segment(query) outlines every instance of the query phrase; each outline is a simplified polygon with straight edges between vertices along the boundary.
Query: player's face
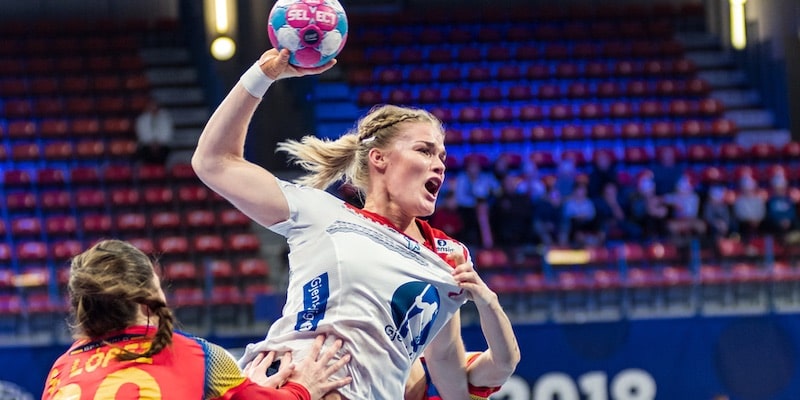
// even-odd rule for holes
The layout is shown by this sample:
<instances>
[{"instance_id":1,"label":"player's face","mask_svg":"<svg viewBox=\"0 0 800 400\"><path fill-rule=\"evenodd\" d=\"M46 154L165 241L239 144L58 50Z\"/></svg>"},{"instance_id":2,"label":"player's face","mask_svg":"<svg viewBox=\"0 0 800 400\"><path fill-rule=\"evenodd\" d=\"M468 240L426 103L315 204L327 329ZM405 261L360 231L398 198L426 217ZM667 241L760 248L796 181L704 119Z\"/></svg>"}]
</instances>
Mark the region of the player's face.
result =
<instances>
[{"instance_id":1,"label":"player's face","mask_svg":"<svg viewBox=\"0 0 800 400\"><path fill-rule=\"evenodd\" d=\"M415 122L402 125L402 131L389 146L387 154L386 179L386 185L389 196L389 200L406 214L412 216L426 216L433 213L439 190L443 184L445 168L444 163L445 158L444 137L441 131L431 123Z\"/></svg>"}]
</instances>

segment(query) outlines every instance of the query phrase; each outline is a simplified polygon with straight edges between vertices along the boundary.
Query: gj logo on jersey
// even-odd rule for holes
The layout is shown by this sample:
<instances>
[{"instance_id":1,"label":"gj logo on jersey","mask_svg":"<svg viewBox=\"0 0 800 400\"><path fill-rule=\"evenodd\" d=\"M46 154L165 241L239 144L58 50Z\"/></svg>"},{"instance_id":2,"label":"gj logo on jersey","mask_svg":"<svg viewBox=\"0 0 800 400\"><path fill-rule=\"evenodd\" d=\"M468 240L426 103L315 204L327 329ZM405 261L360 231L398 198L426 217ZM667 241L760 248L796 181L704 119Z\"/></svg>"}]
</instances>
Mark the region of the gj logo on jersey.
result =
<instances>
[{"instance_id":1,"label":"gj logo on jersey","mask_svg":"<svg viewBox=\"0 0 800 400\"><path fill-rule=\"evenodd\" d=\"M432 284L416 281L418 282L409 282L400 286L393 294L391 304L394 326L389 325L385 326L385 332L393 340L397 340L403 344L410 359L416 357L420 349L427 343L433 323L438 315L440 304L440 298L437 290Z\"/></svg>"},{"instance_id":2,"label":"gj logo on jersey","mask_svg":"<svg viewBox=\"0 0 800 400\"><path fill-rule=\"evenodd\" d=\"M329 296L328 274L325 273L307 282L303 287L304 299L304 309L297 314L297 321L295 326L295 330L300 331L312 331L316 330L318 324L324 317Z\"/></svg>"}]
</instances>

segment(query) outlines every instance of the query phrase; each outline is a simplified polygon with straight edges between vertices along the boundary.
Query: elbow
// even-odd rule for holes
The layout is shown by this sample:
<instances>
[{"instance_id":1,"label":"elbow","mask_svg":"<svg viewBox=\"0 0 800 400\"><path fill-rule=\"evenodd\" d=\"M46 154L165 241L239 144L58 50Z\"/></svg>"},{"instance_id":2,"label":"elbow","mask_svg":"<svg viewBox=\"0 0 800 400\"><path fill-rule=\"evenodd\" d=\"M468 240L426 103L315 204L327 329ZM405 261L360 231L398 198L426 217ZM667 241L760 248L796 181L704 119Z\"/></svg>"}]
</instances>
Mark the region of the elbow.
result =
<instances>
[{"instance_id":1,"label":"elbow","mask_svg":"<svg viewBox=\"0 0 800 400\"><path fill-rule=\"evenodd\" d=\"M196 150L191 159L191 165L195 173L201 181L206 182L214 178L214 176L219 175L222 169L222 161L219 157L215 157L205 154L199 150Z\"/></svg>"}]
</instances>

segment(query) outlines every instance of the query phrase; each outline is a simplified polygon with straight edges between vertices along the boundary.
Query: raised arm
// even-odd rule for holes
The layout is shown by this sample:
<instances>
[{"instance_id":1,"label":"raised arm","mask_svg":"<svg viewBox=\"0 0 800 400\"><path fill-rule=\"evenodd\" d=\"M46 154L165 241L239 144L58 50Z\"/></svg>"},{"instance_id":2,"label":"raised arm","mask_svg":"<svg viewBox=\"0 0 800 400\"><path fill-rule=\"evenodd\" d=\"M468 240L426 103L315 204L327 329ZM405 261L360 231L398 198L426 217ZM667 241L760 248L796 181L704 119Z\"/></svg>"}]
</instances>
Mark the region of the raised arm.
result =
<instances>
[{"instance_id":1,"label":"raised arm","mask_svg":"<svg viewBox=\"0 0 800 400\"><path fill-rule=\"evenodd\" d=\"M192 165L199 178L210 188L228 200L243 212L257 222L268 227L289 217L288 205L273 175L269 171L244 159L244 143L250 121L265 91L274 80L305 75L321 73L333 66L335 60L319 68L298 70L288 64L289 50L279 51L272 49L263 54L257 63L246 72L215 111L204 128L192 159Z\"/></svg>"},{"instance_id":2,"label":"raised arm","mask_svg":"<svg viewBox=\"0 0 800 400\"><path fill-rule=\"evenodd\" d=\"M471 385L481 387L497 387L502 385L513 373L520 360L520 353L518 344L509 319L499 303L498 296L483 282L474 269L472 263L459 263L454 272L454 277L461 287L467 291L470 298L475 304L480 316L481 328L489 348L480 354L468 367L468 378Z\"/></svg>"}]
</instances>

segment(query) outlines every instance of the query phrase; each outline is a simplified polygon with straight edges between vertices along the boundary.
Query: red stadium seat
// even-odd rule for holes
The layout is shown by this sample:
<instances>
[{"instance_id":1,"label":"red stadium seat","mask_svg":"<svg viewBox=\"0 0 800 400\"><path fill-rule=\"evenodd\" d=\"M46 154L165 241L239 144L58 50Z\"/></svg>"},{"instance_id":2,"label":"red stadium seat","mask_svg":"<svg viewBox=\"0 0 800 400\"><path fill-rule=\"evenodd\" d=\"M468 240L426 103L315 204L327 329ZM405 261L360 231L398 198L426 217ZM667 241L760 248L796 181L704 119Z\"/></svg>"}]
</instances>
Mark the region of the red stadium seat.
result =
<instances>
[{"instance_id":1,"label":"red stadium seat","mask_svg":"<svg viewBox=\"0 0 800 400\"><path fill-rule=\"evenodd\" d=\"M220 226L224 228L245 228L250 226L252 222L250 218L246 215L237 209L233 208L224 209L219 211L216 218Z\"/></svg>"},{"instance_id":2,"label":"red stadium seat","mask_svg":"<svg viewBox=\"0 0 800 400\"><path fill-rule=\"evenodd\" d=\"M237 261L237 272L240 276L250 278L265 278L269 276L270 272L270 266L265 260L258 258L245 258Z\"/></svg>"},{"instance_id":3,"label":"red stadium seat","mask_svg":"<svg viewBox=\"0 0 800 400\"><path fill-rule=\"evenodd\" d=\"M6 194L5 203L8 210L13 212L24 211L30 212L35 210L37 206L37 200L35 194L32 192L25 191L23 192L13 192Z\"/></svg>"},{"instance_id":4,"label":"red stadium seat","mask_svg":"<svg viewBox=\"0 0 800 400\"><path fill-rule=\"evenodd\" d=\"M74 216L68 215L56 215L45 218L45 230L48 236L61 236L74 235L77 231L77 222Z\"/></svg>"},{"instance_id":5,"label":"red stadium seat","mask_svg":"<svg viewBox=\"0 0 800 400\"><path fill-rule=\"evenodd\" d=\"M40 197L40 204L44 211L61 211L69 209L71 205L71 195L69 191L65 190L50 190L48 191L41 192Z\"/></svg>"},{"instance_id":6,"label":"red stadium seat","mask_svg":"<svg viewBox=\"0 0 800 400\"><path fill-rule=\"evenodd\" d=\"M86 214L81 217L81 227L83 232L95 235L106 235L111 233L113 227L111 218L109 215L101 214Z\"/></svg>"},{"instance_id":7,"label":"red stadium seat","mask_svg":"<svg viewBox=\"0 0 800 400\"><path fill-rule=\"evenodd\" d=\"M527 139L524 131L521 127L517 126L504 126L500 131L500 141L506 143L516 143L523 142Z\"/></svg>"},{"instance_id":8,"label":"red stadium seat","mask_svg":"<svg viewBox=\"0 0 800 400\"><path fill-rule=\"evenodd\" d=\"M36 123L34 121L26 120L16 120L18 121L13 121L8 124L7 136L12 139L23 139L32 140L36 138L38 131Z\"/></svg>"},{"instance_id":9,"label":"red stadium seat","mask_svg":"<svg viewBox=\"0 0 800 400\"><path fill-rule=\"evenodd\" d=\"M390 91L388 101L393 104L410 104L413 100L413 96L410 90L406 89L398 88Z\"/></svg>"},{"instance_id":10,"label":"red stadium seat","mask_svg":"<svg viewBox=\"0 0 800 400\"><path fill-rule=\"evenodd\" d=\"M141 204L141 197L138 189L128 186L124 186L109 190L109 197L112 207L117 208L127 208L136 207Z\"/></svg>"},{"instance_id":11,"label":"red stadium seat","mask_svg":"<svg viewBox=\"0 0 800 400\"><path fill-rule=\"evenodd\" d=\"M727 143L723 143L719 148L719 158L724 161L738 163L746 161L747 155L746 151L741 146L736 143L729 142Z\"/></svg>"},{"instance_id":12,"label":"red stadium seat","mask_svg":"<svg viewBox=\"0 0 800 400\"><path fill-rule=\"evenodd\" d=\"M19 260L23 262L38 262L46 260L48 253L48 249L46 243L38 241L30 241L28 242L23 242L18 244L16 248L16 255Z\"/></svg>"},{"instance_id":13,"label":"red stadium seat","mask_svg":"<svg viewBox=\"0 0 800 400\"><path fill-rule=\"evenodd\" d=\"M20 144L15 144L11 146L11 159L14 161L33 161L38 160L41 156L41 150L38 144L34 143L22 143Z\"/></svg>"},{"instance_id":14,"label":"red stadium seat","mask_svg":"<svg viewBox=\"0 0 800 400\"><path fill-rule=\"evenodd\" d=\"M136 238L128 238L127 241L132 245L140 250L147 255L151 255L155 253L155 244L151 238L141 237Z\"/></svg>"},{"instance_id":15,"label":"red stadium seat","mask_svg":"<svg viewBox=\"0 0 800 400\"><path fill-rule=\"evenodd\" d=\"M715 161L715 153L712 147L708 145L696 144L688 147L686 156L689 161L695 163L709 163Z\"/></svg>"},{"instance_id":16,"label":"red stadium seat","mask_svg":"<svg viewBox=\"0 0 800 400\"><path fill-rule=\"evenodd\" d=\"M52 242L50 246L50 253L56 263L61 263L65 262L74 256L80 254L84 249L83 245L80 241L73 239L69 239L65 240ZM62 284L67 282L61 282Z\"/></svg>"},{"instance_id":17,"label":"red stadium seat","mask_svg":"<svg viewBox=\"0 0 800 400\"><path fill-rule=\"evenodd\" d=\"M38 236L41 234L42 230L41 220L37 217L24 216L26 217L17 217L12 219L10 226L12 235L19 237L23 236L30 237Z\"/></svg>"},{"instance_id":18,"label":"red stadium seat","mask_svg":"<svg viewBox=\"0 0 800 400\"><path fill-rule=\"evenodd\" d=\"M195 172L193 168L190 163L175 163L169 170L169 177L174 181L199 181Z\"/></svg>"},{"instance_id":19,"label":"red stadium seat","mask_svg":"<svg viewBox=\"0 0 800 400\"><path fill-rule=\"evenodd\" d=\"M166 206L172 203L174 194L171 188L164 186L150 186L143 189L144 193L144 198L145 204L152 206Z\"/></svg>"},{"instance_id":20,"label":"red stadium seat","mask_svg":"<svg viewBox=\"0 0 800 400\"><path fill-rule=\"evenodd\" d=\"M239 233L228 236L227 240L228 248L234 252L257 252L260 250L261 242L255 234L245 233Z\"/></svg>"},{"instance_id":21,"label":"red stadium seat","mask_svg":"<svg viewBox=\"0 0 800 400\"><path fill-rule=\"evenodd\" d=\"M86 188L75 191L75 206L82 209L91 209L104 208L106 204L105 192L103 190L94 188Z\"/></svg>"},{"instance_id":22,"label":"red stadium seat","mask_svg":"<svg viewBox=\"0 0 800 400\"><path fill-rule=\"evenodd\" d=\"M561 127L560 132L559 138L562 140L582 140L590 136L584 125L569 124Z\"/></svg>"},{"instance_id":23,"label":"red stadium seat","mask_svg":"<svg viewBox=\"0 0 800 400\"><path fill-rule=\"evenodd\" d=\"M532 99L534 96L532 89L530 85L514 85L509 88L508 96L509 100L516 101L523 101Z\"/></svg>"},{"instance_id":24,"label":"red stadium seat","mask_svg":"<svg viewBox=\"0 0 800 400\"><path fill-rule=\"evenodd\" d=\"M171 211L163 211L150 214L150 224L155 231L157 232L174 230L180 228L182 221L180 216L177 212Z\"/></svg>"},{"instance_id":25,"label":"red stadium seat","mask_svg":"<svg viewBox=\"0 0 800 400\"><path fill-rule=\"evenodd\" d=\"M217 254L225 251L225 242L222 236L211 234L205 234L201 235L195 236L192 239L192 247L196 253L205 255L210 254Z\"/></svg>"},{"instance_id":26,"label":"red stadium seat","mask_svg":"<svg viewBox=\"0 0 800 400\"><path fill-rule=\"evenodd\" d=\"M62 119L49 119L42 121L39 125L39 131L41 136L47 138L66 138L69 132L68 125L67 121Z\"/></svg>"},{"instance_id":27,"label":"red stadium seat","mask_svg":"<svg viewBox=\"0 0 800 400\"><path fill-rule=\"evenodd\" d=\"M188 254L190 249L189 242L187 238L183 236L169 236L158 239L157 244L157 249L166 255L183 255Z\"/></svg>"},{"instance_id":28,"label":"red stadium seat","mask_svg":"<svg viewBox=\"0 0 800 400\"><path fill-rule=\"evenodd\" d=\"M50 142L45 145L43 153L45 159L53 161L61 161L70 160L75 152L74 148L71 142L63 141L59 141L55 142Z\"/></svg>"},{"instance_id":29,"label":"red stadium seat","mask_svg":"<svg viewBox=\"0 0 800 400\"><path fill-rule=\"evenodd\" d=\"M29 172L24 170L7 170L3 172L3 184L7 187L17 187L30 186L32 182L31 176Z\"/></svg>"},{"instance_id":30,"label":"red stadium seat","mask_svg":"<svg viewBox=\"0 0 800 400\"><path fill-rule=\"evenodd\" d=\"M136 170L136 177L140 183L144 184L159 183L163 183L167 177L167 173L166 169L163 165L157 164L146 164L139 166Z\"/></svg>"},{"instance_id":31,"label":"red stadium seat","mask_svg":"<svg viewBox=\"0 0 800 400\"><path fill-rule=\"evenodd\" d=\"M438 88L425 87L420 90L418 96L418 101L421 103L436 103L442 101L442 94L440 89Z\"/></svg>"},{"instance_id":32,"label":"red stadium seat","mask_svg":"<svg viewBox=\"0 0 800 400\"><path fill-rule=\"evenodd\" d=\"M615 82L610 81L599 82L595 90L598 97L605 98L613 98L620 97L623 91L619 84Z\"/></svg>"},{"instance_id":33,"label":"red stadium seat","mask_svg":"<svg viewBox=\"0 0 800 400\"><path fill-rule=\"evenodd\" d=\"M213 228L216 224L216 217L213 211L204 209L200 210L192 210L185 212L183 220L185 225L186 226L193 229L200 228Z\"/></svg>"},{"instance_id":34,"label":"red stadium seat","mask_svg":"<svg viewBox=\"0 0 800 400\"><path fill-rule=\"evenodd\" d=\"M115 226L118 231L127 233L134 232L140 232L145 230L147 226L147 220L145 214L136 212L120 213L116 215Z\"/></svg>"},{"instance_id":35,"label":"red stadium seat","mask_svg":"<svg viewBox=\"0 0 800 400\"><path fill-rule=\"evenodd\" d=\"M165 278L172 281L193 280L198 279L198 269L195 264L187 261L176 261L167 264L164 269Z\"/></svg>"}]
</instances>

